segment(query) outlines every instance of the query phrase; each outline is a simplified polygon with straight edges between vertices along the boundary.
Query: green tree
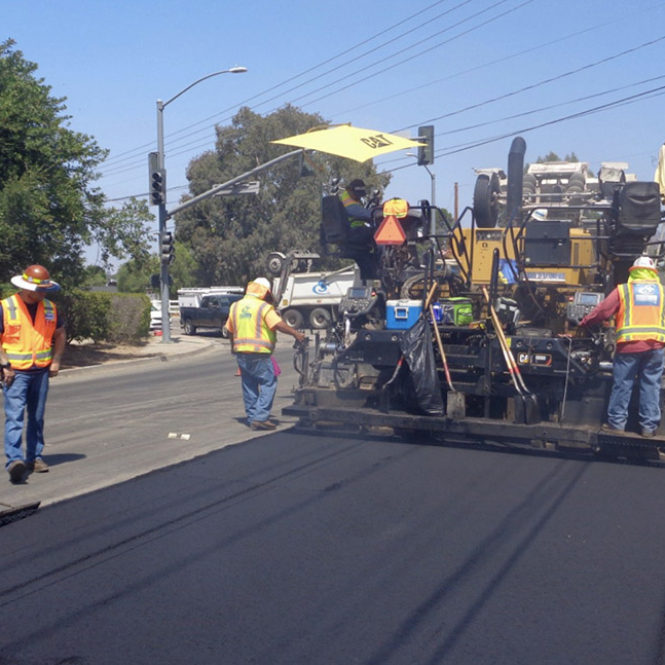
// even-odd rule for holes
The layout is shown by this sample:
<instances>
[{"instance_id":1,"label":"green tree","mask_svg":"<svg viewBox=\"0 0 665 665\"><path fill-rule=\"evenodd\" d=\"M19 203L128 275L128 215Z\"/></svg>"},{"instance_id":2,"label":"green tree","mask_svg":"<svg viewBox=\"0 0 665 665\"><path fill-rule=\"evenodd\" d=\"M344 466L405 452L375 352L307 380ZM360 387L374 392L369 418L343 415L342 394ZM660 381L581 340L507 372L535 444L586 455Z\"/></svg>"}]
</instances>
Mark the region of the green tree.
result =
<instances>
[{"instance_id":1,"label":"green tree","mask_svg":"<svg viewBox=\"0 0 665 665\"><path fill-rule=\"evenodd\" d=\"M578 162L580 161L573 150L573 153L567 154L562 160L557 153L551 151L544 157L539 156L536 160L535 163L539 164L564 161L565 162ZM524 169L524 173L526 173L530 164L526 163Z\"/></svg>"},{"instance_id":2,"label":"green tree","mask_svg":"<svg viewBox=\"0 0 665 665\"><path fill-rule=\"evenodd\" d=\"M175 246L175 256L173 262L169 268L169 273L172 278L173 282L170 288L170 297L174 300L177 296L177 291L183 288L190 287L196 284L198 270L199 266L190 248L183 243L176 241Z\"/></svg>"},{"instance_id":3,"label":"green tree","mask_svg":"<svg viewBox=\"0 0 665 665\"><path fill-rule=\"evenodd\" d=\"M117 284L119 293L145 293L151 289L151 274L159 274L159 259L156 254L140 260L132 259L120 266L117 275Z\"/></svg>"},{"instance_id":4,"label":"green tree","mask_svg":"<svg viewBox=\"0 0 665 665\"><path fill-rule=\"evenodd\" d=\"M160 274L160 260L156 253L144 259L138 260L132 259L121 266L117 274L118 291L124 293L144 293L154 289L151 285L152 276ZM172 284L169 290L170 298L176 299L178 289L194 286L196 282L198 264L191 251L185 244L176 241L174 259L169 268L169 274L172 280Z\"/></svg>"},{"instance_id":5,"label":"green tree","mask_svg":"<svg viewBox=\"0 0 665 665\"><path fill-rule=\"evenodd\" d=\"M286 160L252 177L260 182L259 194L215 197L203 201L176 216L176 238L191 249L198 262L197 285L206 286L217 284L244 284L248 279L265 273L267 255L274 251L320 250L321 193L334 177L348 183L352 178L362 178L370 191L376 189L382 192L390 182L389 174L378 174L371 161L361 164L349 160L318 153L310 161L314 175L302 178L299 159ZM324 123L319 115L305 113L292 106L288 105L264 117L243 107L233 119L231 126L218 128L215 148L194 159L189 165L187 175L190 182L190 195L195 196L272 160L290 150L282 146L271 144L273 140L302 133ZM332 267L334 262L323 260L320 267Z\"/></svg>"},{"instance_id":6,"label":"green tree","mask_svg":"<svg viewBox=\"0 0 665 665\"><path fill-rule=\"evenodd\" d=\"M65 115L65 98L53 98L50 93L51 88L35 76L37 65L25 60L21 52L14 49L13 39L0 43L0 238L0 282L33 262L44 264L64 286L70 286L80 281L84 265L83 254L86 245L96 242L100 245L104 263L111 257L138 256L146 252L149 238L147 222L152 219L145 202L132 201L120 209L105 207L103 192L92 184L98 176L96 169L108 154L90 136L72 131L68 126L71 116Z\"/></svg>"},{"instance_id":7,"label":"green tree","mask_svg":"<svg viewBox=\"0 0 665 665\"><path fill-rule=\"evenodd\" d=\"M85 266L83 274L82 287L85 288L105 286L108 280L105 269L103 267L95 265Z\"/></svg>"}]
</instances>

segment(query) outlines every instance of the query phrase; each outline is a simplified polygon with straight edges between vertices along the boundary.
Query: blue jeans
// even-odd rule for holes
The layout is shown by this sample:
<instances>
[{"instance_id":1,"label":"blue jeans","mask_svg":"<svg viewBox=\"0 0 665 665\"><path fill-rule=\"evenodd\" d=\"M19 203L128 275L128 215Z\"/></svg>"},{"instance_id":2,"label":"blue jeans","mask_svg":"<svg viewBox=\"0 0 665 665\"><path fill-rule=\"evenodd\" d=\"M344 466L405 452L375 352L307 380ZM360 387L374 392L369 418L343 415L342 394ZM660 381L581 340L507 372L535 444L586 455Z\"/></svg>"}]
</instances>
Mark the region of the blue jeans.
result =
<instances>
[{"instance_id":1,"label":"blue jeans","mask_svg":"<svg viewBox=\"0 0 665 665\"><path fill-rule=\"evenodd\" d=\"M241 373L242 390L246 413L250 426L253 421L264 421L268 420L273 403L277 387L277 381L270 355L258 353L238 353L236 357Z\"/></svg>"},{"instance_id":2,"label":"blue jeans","mask_svg":"<svg viewBox=\"0 0 665 665\"><path fill-rule=\"evenodd\" d=\"M32 462L41 457L44 446L43 430L45 408L49 385L49 370L37 372L26 372L16 371L13 381L9 387L4 387L5 433L4 442L7 468L12 462L24 459L21 450L24 419L24 413L27 412L26 443L25 462Z\"/></svg>"},{"instance_id":3,"label":"blue jeans","mask_svg":"<svg viewBox=\"0 0 665 665\"><path fill-rule=\"evenodd\" d=\"M661 379L665 354L663 347L639 353L616 353L614 357L613 372L613 385L608 408L608 422L614 429L625 429L628 416L628 409L635 379L639 374L639 423L642 428L652 431L659 426L661 417L660 400Z\"/></svg>"}]
</instances>

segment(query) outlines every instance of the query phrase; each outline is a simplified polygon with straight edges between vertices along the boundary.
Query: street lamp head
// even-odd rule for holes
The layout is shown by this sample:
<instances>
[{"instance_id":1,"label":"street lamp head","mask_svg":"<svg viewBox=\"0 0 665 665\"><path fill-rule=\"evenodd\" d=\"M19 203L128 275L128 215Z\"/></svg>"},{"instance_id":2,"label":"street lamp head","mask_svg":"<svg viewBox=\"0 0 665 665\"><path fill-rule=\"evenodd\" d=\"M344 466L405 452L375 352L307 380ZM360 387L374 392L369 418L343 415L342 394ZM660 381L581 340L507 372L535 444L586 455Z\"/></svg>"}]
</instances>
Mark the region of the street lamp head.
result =
<instances>
[{"instance_id":1,"label":"street lamp head","mask_svg":"<svg viewBox=\"0 0 665 665\"><path fill-rule=\"evenodd\" d=\"M248 71L249 70L245 67L241 66L236 66L229 69L228 72L231 73L235 74L240 73L244 73Z\"/></svg>"}]
</instances>

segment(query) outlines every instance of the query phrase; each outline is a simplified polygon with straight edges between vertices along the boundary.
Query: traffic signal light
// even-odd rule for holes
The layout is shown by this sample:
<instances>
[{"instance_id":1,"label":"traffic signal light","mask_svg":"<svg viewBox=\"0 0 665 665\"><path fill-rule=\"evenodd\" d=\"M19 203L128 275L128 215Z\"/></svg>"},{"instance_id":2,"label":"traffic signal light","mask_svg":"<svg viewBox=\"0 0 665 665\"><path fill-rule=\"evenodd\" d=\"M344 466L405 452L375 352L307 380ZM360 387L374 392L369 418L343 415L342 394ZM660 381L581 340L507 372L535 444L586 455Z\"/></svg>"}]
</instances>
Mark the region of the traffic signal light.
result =
<instances>
[{"instance_id":1,"label":"traffic signal light","mask_svg":"<svg viewBox=\"0 0 665 665\"><path fill-rule=\"evenodd\" d=\"M159 205L165 203L165 193L166 189L165 176L165 171L160 169L152 171L150 175L150 200L153 205Z\"/></svg>"},{"instance_id":2,"label":"traffic signal light","mask_svg":"<svg viewBox=\"0 0 665 665\"><path fill-rule=\"evenodd\" d=\"M424 165L433 164L434 160L434 127L433 125L419 127L418 133L418 141L427 144L418 148L418 165Z\"/></svg>"},{"instance_id":3,"label":"traffic signal light","mask_svg":"<svg viewBox=\"0 0 665 665\"><path fill-rule=\"evenodd\" d=\"M162 263L170 264L173 260L175 255L174 240L173 233L166 231L161 235L160 244L160 254Z\"/></svg>"}]
</instances>

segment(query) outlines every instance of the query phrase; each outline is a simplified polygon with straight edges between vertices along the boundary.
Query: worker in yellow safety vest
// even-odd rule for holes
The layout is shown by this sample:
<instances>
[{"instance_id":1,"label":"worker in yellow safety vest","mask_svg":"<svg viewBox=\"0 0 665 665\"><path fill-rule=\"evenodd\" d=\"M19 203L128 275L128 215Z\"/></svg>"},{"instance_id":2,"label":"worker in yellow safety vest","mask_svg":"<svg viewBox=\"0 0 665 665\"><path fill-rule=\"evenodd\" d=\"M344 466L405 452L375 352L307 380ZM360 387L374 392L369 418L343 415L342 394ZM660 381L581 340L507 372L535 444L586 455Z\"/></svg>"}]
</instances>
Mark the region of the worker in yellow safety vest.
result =
<instances>
[{"instance_id":1,"label":"worker in yellow safety vest","mask_svg":"<svg viewBox=\"0 0 665 665\"><path fill-rule=\"evenodd\" d=\"M287 324L276 311L272 303L271 284L266 278L257 278L248 284L245 296L231 305L229 316L225 325L225 330L231 340L232 350L236 357L241 376L243 397L248 424L252 429L273 430L277 425L270 415L277 387L277 381L272 356L275 347L277 331L290 335L300 342L305 341L305 335Z\"/></svg>"},{"instance_id":2,"label":"worker in yellow safety vest","mask_svg":"<svg viewBox=\"0 0 665 665\"><path fill-rule=\"evenodd\" d=\"M21 290L0 302L0 363L4 396L5 423L4 446L6 458L6 466L11 482L20 483L28 472L48 472L48 466L42 457L44 446L44 417L50 377L57 376L66 342L64 323L55 304L45 296L60 289L59 285L51 280L48 270L40 265L32 265L21 274L12 278L11 282ZM24 415L27 411L25 459L22 454L22 444Z\"/></svg>"},{"instance_id":3,"label":"worker in yellow safety vest","mask_svg":"<svg viewBox=\"0 0 665 665\"><path fill-rule=\"evenodd\" d=\"M639 420L642 437L653 437L661 420L660 392L665 352L665 294L653 258L642 256L636 259L629 271L628 283L618 286L579 323L586 328L615 316L617 338L613 367L613 385L608 407L608 422L601 428L606 431L624 431L628 420L628 409L635 379L639 376Z\"/></svg>"}]
</instances>

